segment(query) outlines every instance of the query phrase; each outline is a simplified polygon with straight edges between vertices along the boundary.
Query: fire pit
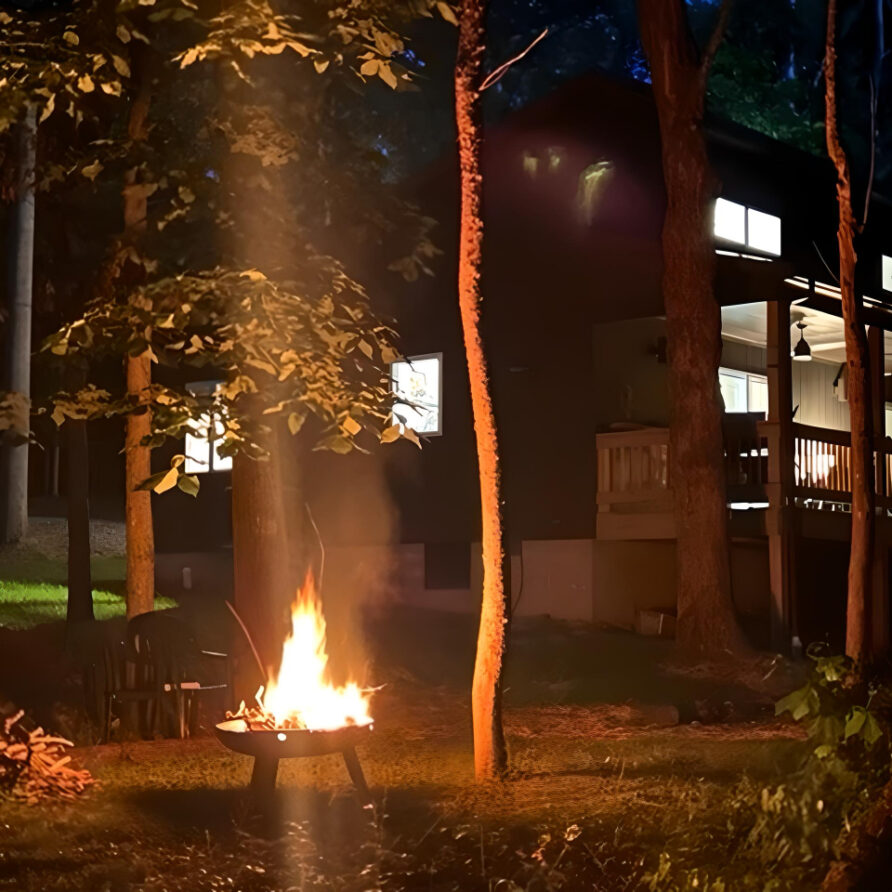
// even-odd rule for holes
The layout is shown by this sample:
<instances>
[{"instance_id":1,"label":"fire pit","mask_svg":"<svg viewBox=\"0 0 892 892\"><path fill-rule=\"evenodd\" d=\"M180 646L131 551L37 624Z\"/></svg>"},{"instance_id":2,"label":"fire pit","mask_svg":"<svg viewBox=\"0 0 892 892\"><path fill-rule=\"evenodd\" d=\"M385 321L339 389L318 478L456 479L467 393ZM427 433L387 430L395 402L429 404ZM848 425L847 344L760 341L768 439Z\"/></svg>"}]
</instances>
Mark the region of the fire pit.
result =
<instances>
[{"instance_id":1,"label":"fire pit","mask_svg":"<svg viewBox=\"0 0 892 892\"><path fill-rule=\"evenodd\" d=\"M355 749L356 744L367 738L373 728L369 707L369 692L352 682L337 687L329 680L325 621L312 578L309 574L292 607L291 632L284 644L279 672L257 691L255 707L242 702L237 711L226 715L226 720L216 725L217 738L228 748L254 758L251 787L259 797L268 797L275 790L279 759L341 753L352 781L363 804L370 804L372 800Z\"/></svg>"},{"instance_id":2,"label":"fire pit","mask_svg":"<svg viewBox=\"0 0 892 892\"><path fill-rule=\"evenodd\" d=\"M247 720L240 718L233 718L217 724L216 733L219 740L229 749L254 758L251 785L253 791L260 797L269 797L275 789L279 759L341 753L351 780L362 803L369 804L373 802L354 746L367 738L372 729L372 725L348 726L334 730L285 729L279 730L250 730Z\"/></svg>"}]
</instances>

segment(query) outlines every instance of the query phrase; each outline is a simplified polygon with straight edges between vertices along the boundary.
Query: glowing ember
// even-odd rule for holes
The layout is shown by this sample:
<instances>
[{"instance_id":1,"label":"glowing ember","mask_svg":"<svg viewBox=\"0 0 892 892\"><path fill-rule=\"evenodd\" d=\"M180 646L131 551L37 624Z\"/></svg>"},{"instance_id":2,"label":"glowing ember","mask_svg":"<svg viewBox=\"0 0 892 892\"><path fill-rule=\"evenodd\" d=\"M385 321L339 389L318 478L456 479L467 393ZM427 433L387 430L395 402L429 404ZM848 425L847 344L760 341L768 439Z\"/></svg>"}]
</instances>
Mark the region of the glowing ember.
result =
<instances>
[{"instance_id":1,"label":"glowing ember","mask_svg":"<svg viewBox=\"0 0 892 892\"><path fill-rule=\"evenodd\" d=\"M353 681L336 688L328 679L326 643L326 624L312 577L309 573L303 585L299 590L291 612L291 632L284 645L278 675L257 691L257 707L247 707L243 701L236 713L227 713L227 718L242 718L250 730L297 729L320 730L335 730L346 726L371 724L368 693Z\"/></svg>"}]
</instances>

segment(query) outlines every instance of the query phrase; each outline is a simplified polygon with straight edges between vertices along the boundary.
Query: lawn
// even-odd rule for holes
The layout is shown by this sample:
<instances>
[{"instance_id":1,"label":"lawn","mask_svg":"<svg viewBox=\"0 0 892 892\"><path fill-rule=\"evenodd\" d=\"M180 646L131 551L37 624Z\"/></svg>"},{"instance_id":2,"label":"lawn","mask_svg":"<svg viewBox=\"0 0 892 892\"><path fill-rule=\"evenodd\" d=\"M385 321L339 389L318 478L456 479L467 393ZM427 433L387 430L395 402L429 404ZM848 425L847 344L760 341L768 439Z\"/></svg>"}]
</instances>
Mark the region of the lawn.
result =
<instances>
[{"instance_id":1,"label":"lawn","mask_svg":"<svg viewBox=\"0 0 892 892\"><path fill-rule=\"evenodd\" d=\"M246 792L251 760L228 752L212 738L90 747L76 753L102 784L82 802L63 806L0 805L0 887L21 890L197 890L461 890L636 889L663 861L697 862L699 882L679 888L708 889L707 879L722 874L731 889L762 889L752 878L769 876L760 851L734 833L756 817L754 791L782 782L802 756L798 729L783 723L747 722L731 726L654 728L636 723L628 707L522 706L506 713L513 771L507 783L480 788L473 785L466 698L440 688L395 685L376 696L377 729L359 754L379 807L364 811L351 794L343 764L336 756L283 762L275 810L263 819L254 812ZM779 890L811 889L822 864L804 870L770 870Z\"/></svg>"},{"instance_id":2,"label":"lawn","mask_svg":"<svg viewBox=\"0 0 892 892\"><path fill-rule=\"evenodd\" d=\"M0 626L15 630L29 629L41 624L65 619L67 606L67 588L63 585L45 582L27 581L13 581L0 579ZM101 620L124 616L126 612L126 605L122 595L112 591L93 589L94 616ZM176 606L176 602L170 598L156 597L156 609L164 609Z\"/></svg>"},{"instance_id":3,"label":"lawn","mask_svg":"<svg viewBox=\"0 0 892 892\"><path fill-rule=\"evenodd\" d=\"M67 603L67 540L64 520L53 518L31 518L28 538L15 546L0 546L0 627L13 630L22 630L65 619ZM96 522L91 527L92 538L104 551L91 555L91 573L94 586L93 594L94 612L97 619L109 619L125 615L124 591L126 567L117 528L119 524ZM177 606L172 599L158 597L155 606L161 609Z\"/></svg>"}]
</instances>

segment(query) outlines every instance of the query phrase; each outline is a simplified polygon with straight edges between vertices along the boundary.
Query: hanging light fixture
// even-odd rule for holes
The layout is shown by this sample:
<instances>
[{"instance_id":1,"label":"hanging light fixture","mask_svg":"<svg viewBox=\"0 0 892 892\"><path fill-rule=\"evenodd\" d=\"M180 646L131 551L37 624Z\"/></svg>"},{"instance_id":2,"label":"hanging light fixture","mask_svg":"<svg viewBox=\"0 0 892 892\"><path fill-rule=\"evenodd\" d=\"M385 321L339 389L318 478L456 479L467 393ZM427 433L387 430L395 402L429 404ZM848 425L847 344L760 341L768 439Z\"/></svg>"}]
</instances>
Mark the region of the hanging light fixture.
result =
<instances>
[{"instance_id":1,"label":"hanging light fixture","mask_svg":"<svg viewBox=\"0 0 892 892\"><path fill-rule=\"evenodd\" d=\"M793 351L792 356L792 360L802 362L811 361L812 357L811 347L805 339L804 335L804 331L807 326L801 319L795 323L800 332L800 338Z\"/></svg>"}]
</instances>

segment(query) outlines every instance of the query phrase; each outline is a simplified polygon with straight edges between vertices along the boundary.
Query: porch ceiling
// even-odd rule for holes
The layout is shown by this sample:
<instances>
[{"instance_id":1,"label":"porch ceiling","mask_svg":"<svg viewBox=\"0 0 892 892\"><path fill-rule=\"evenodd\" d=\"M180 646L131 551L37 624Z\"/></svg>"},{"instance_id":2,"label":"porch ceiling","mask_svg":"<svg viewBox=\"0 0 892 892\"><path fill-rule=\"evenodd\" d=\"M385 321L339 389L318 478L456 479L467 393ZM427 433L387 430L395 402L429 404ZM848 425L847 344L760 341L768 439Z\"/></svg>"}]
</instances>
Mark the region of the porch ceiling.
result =
<instances>
[{"instance_id":1,"label":"porch ceiling","mask_svg":"<svg viewBox=\"0 0 892 892\"><path fill-rule=\"evenodd\" d=\"M813 359L836 363L844 363L845 357L843 322L841 318L806 306L797 305L792 308L791 342L794 346L800 337L794 321L800 318L806 324L805 337L811 347ZM753 303L722 307L722 333L724 338L765 348L767 339L767 318L765 302ZM885 349L885 371L887 375L892 374L892 333L886 331L884 335Z\"/></svg>"}]
</instances>

